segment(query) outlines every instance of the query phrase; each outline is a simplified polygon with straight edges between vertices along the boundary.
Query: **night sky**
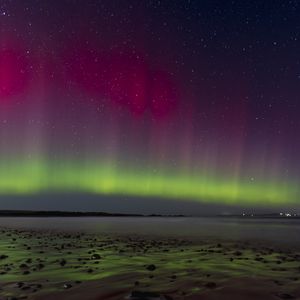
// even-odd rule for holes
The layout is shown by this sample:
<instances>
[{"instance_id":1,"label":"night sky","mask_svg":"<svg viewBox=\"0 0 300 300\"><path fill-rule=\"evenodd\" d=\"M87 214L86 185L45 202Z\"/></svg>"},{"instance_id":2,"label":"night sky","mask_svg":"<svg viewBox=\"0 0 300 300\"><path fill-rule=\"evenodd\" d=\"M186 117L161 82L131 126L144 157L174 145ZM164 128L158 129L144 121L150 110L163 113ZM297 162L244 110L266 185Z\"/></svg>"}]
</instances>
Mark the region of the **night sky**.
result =
<instances>
[{"instance_id":1,"label":"night sky","mask_svg":"<svg viewBox=\"0 0 300 300\"><path fill-rule=\"evenodd\" d=\"M183 1L59 0L0 0L0 208L101 209L131 211L136 207L150 211L166 211L166 207L172 207L172 211L185 212L188 206L193 211L198 204L221 209L228 204L234 207L299 207L300 143L300 1L203 1L197 0Z\"/></svg>"}]
</instances>

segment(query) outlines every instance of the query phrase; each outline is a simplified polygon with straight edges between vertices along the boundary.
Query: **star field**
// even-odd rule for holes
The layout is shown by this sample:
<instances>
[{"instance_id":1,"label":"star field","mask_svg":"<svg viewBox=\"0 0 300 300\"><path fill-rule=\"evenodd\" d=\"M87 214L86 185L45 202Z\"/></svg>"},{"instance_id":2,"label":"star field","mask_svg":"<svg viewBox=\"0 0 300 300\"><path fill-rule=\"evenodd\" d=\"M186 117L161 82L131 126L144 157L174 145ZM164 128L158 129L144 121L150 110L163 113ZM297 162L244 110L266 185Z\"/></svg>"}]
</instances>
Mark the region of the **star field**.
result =
<instances>
[{"instance_id":1,"label":"star field","mask_svg":"<svg viewBox=\"0 0 300 300\"><path fill-rule=\"evenodd\" d=\"M297 203L299 194L300 108L300 1L130 1L81 1L77 0L43 1L28 0L20 1L2 0L0 4L0 195L46 194L56 192L135 196L152 197L234 204L272 204Z\"/></svg>"}]
</instances>

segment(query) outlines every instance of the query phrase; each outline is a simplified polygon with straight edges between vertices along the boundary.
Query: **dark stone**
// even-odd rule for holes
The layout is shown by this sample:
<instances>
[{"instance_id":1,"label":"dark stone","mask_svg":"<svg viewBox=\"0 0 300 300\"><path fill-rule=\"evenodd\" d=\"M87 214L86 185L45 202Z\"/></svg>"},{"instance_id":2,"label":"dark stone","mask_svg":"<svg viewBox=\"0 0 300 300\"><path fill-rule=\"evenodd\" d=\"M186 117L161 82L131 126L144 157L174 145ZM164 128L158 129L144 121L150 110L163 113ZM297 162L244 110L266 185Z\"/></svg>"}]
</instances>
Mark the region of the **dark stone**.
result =
<instances>
[{"instance_id":1,"label":"dark stone","mask_svg":"<svg viewBox=\"0 0 300 300\"><path fill-rule=\"evenodd\" d=\"M37 265L38 270L39 269L43 269L45 267L44 264L40 263Z\"/></svg>"},{"instance_id":2,"label":"dark stone","mask_svg":"<svg viewBox=\"0 0 300 300\"><path fill-rule=\"evenodd\" d=\"M216 288L217 286L215 282L207 282L205 285L205 287L212 289Z\"/></svg>"},{"instance_id":3,"label":"dark stone","mask_svg":"<svg viewBox=\"0 0 300 300\"><path fill-rule=\"evenodd\" d=\"M144 300L155 298L160 299L160 294L153 292L134 291L132 291L130 295L129 299Z\"/></svg>"},{"instance_id":4,"label":"dark stone","mask_svg":"<svg viewBox=\"0 0 300 300\"><path fill-rule=\"evenodd\" d=\"M20 289L25 290L29 290L30 288L30 286L26 286L28 285L24 286Z\"/></svg>"},{"instance_id":5,"label":"dark stone","mask_svg":"<svg viewBox=\"0 0 300 300\"><path fill-rule=\"evenodd\" d=\"M61 266L65 266L67 262L66 261L65 259L61 259L59 263Z\"/></svg>"},{"instance_id":6,"label":"dark stone","mask_svg":"<svg viewBox=\"0 0 300 300\"><path fill-rule=\"evenodd\" d=\"M16 284L18 288L20 288L25 285L24 284L23 282L19 282Z\"/></svg>"},{"instance_id":7,"label":"dark stone","mask_svg":"<svg viewBox=\"0 0 300 300\"><path fill-rule=\"evenodd\" d=\"M289 294L285 293L280 293L282 294L278 294L278 297L282 299L295 299L295 297Z\"/></svg>"},{"instance_id":8,"label":"dark stone","mask_svg":"<svg viewBox=\"0 0 300 300\"><path fill-rule=\"evenodd\" d=\"M41 289L42 288L42 284L37 284L35 285L37 289Z\"/></svg>"},{"instance_id":9,"label":"dark stone","mask_svg":"<svg viewBox=\"0 0 300 300\"><path fill-rule=\"evenodd\" d=\"M154 271L156 268L157 267L153 264L151 264L147 266L146 269L150 271Z\"/></svg>"},{"instance_id":10,"label":"dark stone","mask_svg":"<svg viewBox=\"0 0 300 300\"><path fill-rule=\"evenodd\" d=\"M21 269L28 269L29 268L27 264L22 264L18 267Z\"/></svg>"},{"instance_id":11,"label":"dark stone","mask_svg":"<svg viewBox=\"0 0 300 300\"><path fill-rule=\"evenodd\" d=\"M73 286L71 284L67 283L66 283L63 285L64 289L69 289Z\"/></svg>"},{"instance_id":12,"label":"dark stone","mask_svg":"<svg viewBox=\"0 0 300 300\"><path fill-rule=\"evenodd\" d=\"M277 280L272 281L277 285L281 286L282 284L283 286L283 283Z\"/></svg>"},{"instance_id":13,"label":"dark stone","mask_svg":"<svg viewBox=\"0 0 300 300\"><path fill-rule=\"evenodd\" d=\"M102 258L101 257L99 254L95 253L91 256L92 261L93 260L97 260Z\"/></svg>"}]
</instances>

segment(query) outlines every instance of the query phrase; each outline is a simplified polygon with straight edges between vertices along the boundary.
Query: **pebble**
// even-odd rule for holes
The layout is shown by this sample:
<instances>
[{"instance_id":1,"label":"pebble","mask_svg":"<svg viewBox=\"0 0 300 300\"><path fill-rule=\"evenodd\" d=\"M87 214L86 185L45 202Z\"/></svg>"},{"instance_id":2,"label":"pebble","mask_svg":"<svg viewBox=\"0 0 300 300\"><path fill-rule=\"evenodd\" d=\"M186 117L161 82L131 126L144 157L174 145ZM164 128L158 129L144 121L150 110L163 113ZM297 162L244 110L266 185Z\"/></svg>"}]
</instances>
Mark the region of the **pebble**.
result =
<instances>
[{"instance_id":1,"label":"pebble","mask_svg":"<svg viewBox=\"0 0 300 300\"><path fill-rule=\"evenodd\" d=\"M72 285L68 283L65 283L63 286L64 289L68 289L72 288Z\"/></svg>"},{"instance_id":2,"label":"pebble","mask_svg":"<svg viewBox=\"0 0 300 300\"><path fill-rule=\"evenodd\" d=\"M156 268L157 267L153 264L151 264L147 266L146 269L150 271L154 271Z\"/></svg>"}]
</instances>

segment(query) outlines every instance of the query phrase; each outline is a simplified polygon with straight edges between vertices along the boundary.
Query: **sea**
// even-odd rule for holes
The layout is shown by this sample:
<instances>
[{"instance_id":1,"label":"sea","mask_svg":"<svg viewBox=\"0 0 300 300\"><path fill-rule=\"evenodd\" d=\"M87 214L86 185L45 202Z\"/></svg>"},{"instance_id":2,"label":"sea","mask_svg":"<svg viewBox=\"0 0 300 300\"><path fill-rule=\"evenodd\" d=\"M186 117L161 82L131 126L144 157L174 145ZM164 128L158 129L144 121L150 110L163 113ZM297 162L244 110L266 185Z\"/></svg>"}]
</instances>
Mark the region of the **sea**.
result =
<instances>
[{"instance_id":1,"label":"sea","mask_svg":"<svg viewBox=\"0 0 300 300\"><path fill-rule=\"evenodd\" d=\"M93 234L116 235L135 235L147 237L172 238L203 240L212 239L216 240L245 241L254 241L266 244L274 244L300 247L300 219L286 218L275 219L265 218L216 217L0 217L0 227L5 228L12 228L24 230L39 230L89 233Z\"/></svg>"}]
</instances>

